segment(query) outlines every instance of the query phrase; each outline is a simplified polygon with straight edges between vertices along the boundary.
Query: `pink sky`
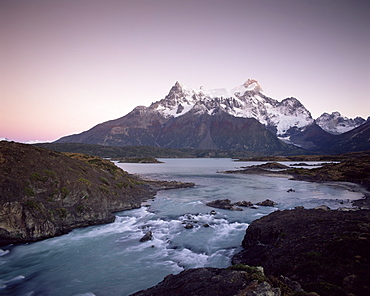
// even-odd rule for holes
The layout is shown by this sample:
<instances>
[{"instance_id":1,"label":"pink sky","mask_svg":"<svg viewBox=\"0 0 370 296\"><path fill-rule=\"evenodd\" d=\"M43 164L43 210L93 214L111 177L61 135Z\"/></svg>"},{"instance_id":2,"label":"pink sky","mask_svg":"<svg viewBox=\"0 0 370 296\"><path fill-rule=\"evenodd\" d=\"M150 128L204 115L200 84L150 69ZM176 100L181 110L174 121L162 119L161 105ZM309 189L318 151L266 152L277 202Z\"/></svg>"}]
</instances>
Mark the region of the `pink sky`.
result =
<instances>
[{"instance_id":1,"label":"pink sky","mask_svg":"<svg viewBox=\"0 0 370 296\"><path fill-rule=\"evenodd\" d=\"M165 96L177 80L195 89L202 85L208 88L232 88L242 84L249 78L258 79L267 96L279 100L293 96L300 100L315 118L326 112L338 111L349 117L361 116L366 119L370 114L370 2L366 0L336 1L315 0L311 1L285 0L258 1L250 0L196 0L179 1L173 0L142 1L108 0L0 0L0 36L1 40L0 61L0 138L5 137L16 141L45 140L55 140L63 136L84 131L99 123L123 116L139 105L147 106Z\"/></svg>"}]
</instances>

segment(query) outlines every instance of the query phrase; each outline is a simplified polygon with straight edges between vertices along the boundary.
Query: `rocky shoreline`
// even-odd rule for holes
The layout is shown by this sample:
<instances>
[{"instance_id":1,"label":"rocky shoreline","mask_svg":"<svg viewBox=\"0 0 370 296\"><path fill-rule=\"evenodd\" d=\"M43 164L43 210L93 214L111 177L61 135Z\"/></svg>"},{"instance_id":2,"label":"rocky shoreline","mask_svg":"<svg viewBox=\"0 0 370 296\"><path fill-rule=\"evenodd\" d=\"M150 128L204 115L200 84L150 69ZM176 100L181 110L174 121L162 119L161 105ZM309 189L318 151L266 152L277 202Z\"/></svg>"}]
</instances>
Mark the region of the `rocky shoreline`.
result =
<instances>
[{"instance_id":1,"label":"rocky shoreline","mask_svg":"<svg viewBox=\"0 0 370 296\"><path fill-rule=\"evenodd\" d=\"M361 192L364 196L363 198L352 202L354 206L360 209L370 209L370 152L364 152L360 154L348 154L345 159L342 155L343 160L339 163L335 162L329 163L323 163L321 167L306 169L287 166L274 161L259 165L254 165L235 170L221 172L228 174L255 174L273 177L286 177L295 180L301 181L316 182L320 183L325 182L347 187L351 191ZM333 160L333 156L331 156L329 160Z\"/></svg>"},{"instance_id":2,"label":"rocky shoreline","mask_svg":"<svg viewBox=\"0 0 370 296\"><path fill-rule=\"evenodd\" d=\"M75 153L61 153L25 144L1 141L0 146L0 215L0 246L16 243L24 243L40 240L67 233L73 229L93 225L111 223L115 220L114 212L137 208L139 208L144 200L153 198L158 190L192 187L193 183L172 182L149 180L144 180L137 176L128 174L109 161L97 157Z\"/></svg>"}]
</instances>

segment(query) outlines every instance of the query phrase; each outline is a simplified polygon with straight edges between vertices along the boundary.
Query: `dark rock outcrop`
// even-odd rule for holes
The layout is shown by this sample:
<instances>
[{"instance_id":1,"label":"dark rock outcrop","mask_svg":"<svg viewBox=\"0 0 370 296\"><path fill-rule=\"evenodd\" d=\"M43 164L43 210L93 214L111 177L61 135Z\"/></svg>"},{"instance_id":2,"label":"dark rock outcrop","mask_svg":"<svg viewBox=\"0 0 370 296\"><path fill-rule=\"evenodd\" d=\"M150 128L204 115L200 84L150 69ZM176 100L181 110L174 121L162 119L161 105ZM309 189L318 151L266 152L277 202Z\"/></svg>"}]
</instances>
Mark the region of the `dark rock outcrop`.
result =
<instances>
[{"instance_id":1,"label":"dark rock outcrop","mask_svg":"<svg viewBox=\"0 0 370 296\"><path fill-rule=\"evenodd\" d=\"M80 154L64 154L30 145L1 141L0 149L0 246L12 243L35 241L66 233L72 229L92 225L113 222L115 218L113 212L121 211L140 207L143 200L153 197L157 190L183 187L179 182L165 182L145 181L122 170L109 161L96 157ZM190 186L195 184L185 184L185 187Z\"/></svg>"},{"instance_id":2,"label":"dark rock outcrop","mask_svg":"<svg viewBox=\"0 0 370 296\"><path fill-rule=\"evenodd\" d=\"M233 257L233 263L241 263L251 265L260 265L264 267L267 276L278 276L283 275L300 282L305 291L314 291L321 295L346 295L350 292L354 295L370 295L370 279L368 271L370 270L370 211L364 210L346 212L340 211L332 211L296 209L292 210L278 211L252 222L248 228L242 244L245 250Z\"/></svg>"},{"instance_id":3,"label":"dark rock outcrop","mask_svg":"<svg viewBox=\"0 0 370 296\"><path fill-rule=\"evenodd\" d=\"M280 296L281 294L280 288L272 287L263 274L255 268L250 268L246 267L245 270L241 270L230 268L226 269L212 268L202 268L186 270L177 275L168 275L164 280L154 287L132 294L132 296L190 296L232 296L236 295L255 296L261 295Z\"/></svg>"},{"instance_id":4,"label":"dark rock outcrop","mask_svg":"<svg viewBox=\"0 0 370 296\"><path fill-rule=\"evenodd\" d=\"M238 211L242 211L242 209L233 204L229 199L224 199L222 200L217 200L206 203L207 206L223 209L230 210Z\"/></svg>"},{"instance_id":5,"label":"dark rock outcrop","mask_svg":"<svg viewBox=\"0 0 370 296\"><path fill-rule=\"evenodd\" d=\"M233 203L228 199L224 199L222 200L217 200L206 203L207 206L223 209L230 210L238 211L242 211L244 210L238 206L247 207L253 207L253 203L249 201L240 201ZM257 205L262 206L273 206L278 204L268 199L265 200L265 201L257 203Z\"/></svg>"}]
</instances>

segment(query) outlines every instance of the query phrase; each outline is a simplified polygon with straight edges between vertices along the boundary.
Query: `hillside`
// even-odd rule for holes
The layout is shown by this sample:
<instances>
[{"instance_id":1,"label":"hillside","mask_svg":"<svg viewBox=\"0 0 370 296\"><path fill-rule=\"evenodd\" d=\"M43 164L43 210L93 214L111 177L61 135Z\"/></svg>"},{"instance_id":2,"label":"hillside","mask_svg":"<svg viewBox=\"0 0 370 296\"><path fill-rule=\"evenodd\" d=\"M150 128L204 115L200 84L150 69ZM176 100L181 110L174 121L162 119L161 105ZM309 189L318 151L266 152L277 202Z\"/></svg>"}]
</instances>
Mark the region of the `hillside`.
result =
<instances>
[{"instance_id":1,"label":"hillside","mask_svg":"<svg viewBox=\"0 0 370 296\"><path fill-rule=\"evenodd\" d=\"M74 228L97 224L108 223L114 221L113 212L140 207L143 200L154 196L156 190L170 188L174 188L192 185L168 182L153 182L149 183L127 173L108 161L100 158L79 154L64 154L30 145L1 141L0 149L0 245L12 243L34 241L62 234L67 232Z\"/></svg>"}]
</instances>

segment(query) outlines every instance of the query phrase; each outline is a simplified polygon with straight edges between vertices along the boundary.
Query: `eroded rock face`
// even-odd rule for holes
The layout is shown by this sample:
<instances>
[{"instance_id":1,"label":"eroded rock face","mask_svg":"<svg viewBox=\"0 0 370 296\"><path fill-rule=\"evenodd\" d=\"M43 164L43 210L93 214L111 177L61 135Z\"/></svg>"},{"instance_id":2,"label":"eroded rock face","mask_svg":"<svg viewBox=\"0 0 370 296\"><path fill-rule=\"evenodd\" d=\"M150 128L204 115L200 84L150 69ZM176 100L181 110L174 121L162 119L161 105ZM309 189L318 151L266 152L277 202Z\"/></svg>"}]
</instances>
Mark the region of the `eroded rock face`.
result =
<instances>
[{"instance_id":1,"label":"eroded rock face","mask_svg":"<svg viewBox=\"0 0 370 296\"><path fill-rule=\"evenodd\" d=\"M74 228L105 223L113 222L115 218L113 212L121 211L140 207L143 200L150 198L159 190L195 186L191 183L145 181L129 174L108 161L100 158L81 154L64 154L30 145L1 141L0 147L0 246L13 243L34 241L66 233Z\"/></svg>"},{"instance_id":2,"label":"eroded rock face","mask_svg":"<svg viewBox=\"0 0 370 296\"><path fill-rule=\"evenodd\" d=\"M169 275L161 282L157 285L151 288L132 294L132 296L187 296L191 295L196 296L235 296L233 295L258 296L266 295L273 296L280 296L281 292L279 288L274 288L267 282L263 280L264 278L263 274L254 275L261 280L252 279L254 276L249 272L241 270L210 268L198 268L186 270L177 275Z\"/></svg>"},{"instance_id":3,"label":"eroded rock face","mask_svg":"<svg viewBox=\"0 0 370 296\"><path fill-rule=\"evenodd\" d=\"M264 267L267 276L278 276L283 275L299 282L305 291L309 292L313 291L321 295L346 295L350 293L357 295L370 295L368 270L370 270L370 210L361 210L353 212L296 209L294 210L277 211L260 219L253 221L247 230L242 244L245 250L233 257L233 264L240 263L251 265L260 265ZM331 290L329 294L324 293L325 288Z\"/></svg>"},{"instance_id":4,"label":"eroded rock face","mask_svg":"<svg viewBox=\"0 0 370 296\"><path fill-rule=\"evenodd\" d=\"M0 154L2 160L0 164L1 173L0 178L0 245L11 243L33 241L65 233L74 228L97 224L113 222L115 217L111 212L139 207L141 202L145 195L150 196L150 192L136 180L109 162L99 158L79 155L69 157L63 154L29 145L11 142L0 142Z\"/></svg>"}]
</instances>

